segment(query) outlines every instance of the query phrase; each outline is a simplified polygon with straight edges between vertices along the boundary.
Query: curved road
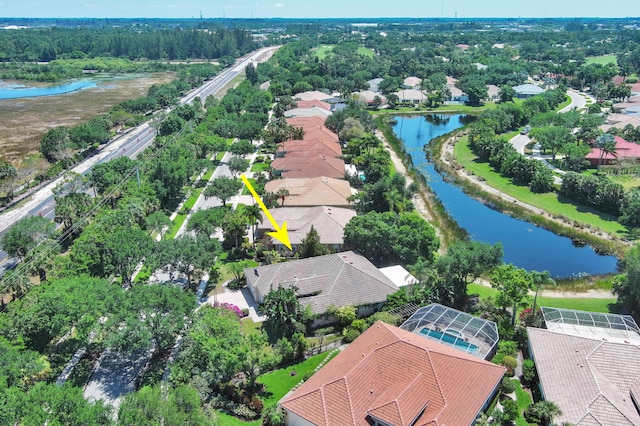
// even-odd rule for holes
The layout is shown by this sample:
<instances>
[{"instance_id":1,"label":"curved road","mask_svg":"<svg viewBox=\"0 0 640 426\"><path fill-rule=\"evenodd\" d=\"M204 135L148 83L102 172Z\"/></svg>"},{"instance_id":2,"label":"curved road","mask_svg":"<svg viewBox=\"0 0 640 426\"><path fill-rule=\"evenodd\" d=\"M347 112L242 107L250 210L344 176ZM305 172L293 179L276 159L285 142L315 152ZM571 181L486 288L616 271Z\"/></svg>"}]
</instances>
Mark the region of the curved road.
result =
<instances>
[{"instance_id":1,"label":"curved road","mask_svg":"<svg viewBox=\"0 0 640 426\"><path fill-rule=\"evenodd\" d=\"M146 122L111 141L96 154L77 165L71 170L81 174L87 174L95 164L109 161L126 155L133 159L154 141L155 131ZM61 176L33 193L27 202L0 215L0 239L10 228L17 221L25 217L37 215L53 219L55 203L52 191L62 180ZM251 63L257 63L267 61L280 46L262 48L237 60L234 66L225 70L201 86L191 91L179 100L179 104L191 103L195 97L200 97L203 102L207 97L220 91L235 78L244 71L245 67ZM5 251L0 251L0 277L7 268L14 266L18 260L9 258Z\"/></svg>"}]
</instances>

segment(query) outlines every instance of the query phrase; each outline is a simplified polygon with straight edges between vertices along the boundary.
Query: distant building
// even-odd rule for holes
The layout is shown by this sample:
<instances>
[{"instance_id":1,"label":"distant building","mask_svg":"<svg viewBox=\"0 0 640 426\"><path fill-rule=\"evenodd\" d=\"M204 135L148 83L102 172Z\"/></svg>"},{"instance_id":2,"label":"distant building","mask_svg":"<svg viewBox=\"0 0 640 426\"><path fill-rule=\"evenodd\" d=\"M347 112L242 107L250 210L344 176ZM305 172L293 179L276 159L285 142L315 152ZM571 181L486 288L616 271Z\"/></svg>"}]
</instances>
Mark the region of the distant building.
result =
<instances>
[{"instance_id":1,"label":"distant building","mask_svg":"<svg viewBox=\"0 0 640 426\"><path fill-rule=\"evenodd\" d=\"M589 162L592 167L597 167L600 162L601 154L602 156L602 165L608 165L615 164L624 159L640 162L640 144L629 142L619 136L615 136L615 143L616 149L615 154L603 153L600 148L592 148L585 158Z\"/></svg>"},{"instance_id":2,"label":"distant building","mask_svg":"<svg viewBox=\"0 0 640 426\"><path fill-rule=\"evenodd\" d=\"M331 206L349 208L354 208L353 204L347 199L358 191L351 188L349 182L345 180L322 176L314 178L277 179L267 182L265 189L267 192L276 193L281 189L285 189L290 194L285 197L284 204L286 206L306 207L311 206Z\"/></svg>"},{"instance_id":3,"label":"distant building","mask_svg":"<svg viewBox=\"0 0 640 426\"><path fill-rule=\"evenodd\" d=\"M541 94L546 91L542 88L533 84L524 84L517 86L513 87L516 93L516 98L527 98Z\"/></svg>"}]
</instances>

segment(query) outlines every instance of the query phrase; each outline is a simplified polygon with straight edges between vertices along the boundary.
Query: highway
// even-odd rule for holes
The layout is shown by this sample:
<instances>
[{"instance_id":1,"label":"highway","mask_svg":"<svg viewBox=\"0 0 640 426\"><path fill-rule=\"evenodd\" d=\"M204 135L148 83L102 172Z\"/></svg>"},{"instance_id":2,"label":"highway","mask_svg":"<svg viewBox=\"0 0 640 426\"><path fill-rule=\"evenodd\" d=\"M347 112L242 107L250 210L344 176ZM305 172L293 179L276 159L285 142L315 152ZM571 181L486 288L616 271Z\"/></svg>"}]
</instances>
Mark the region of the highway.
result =
<instances>
[{"instance_id":1,"label":"highway","mask_svg":"<svg viewBox=\"0 0 640 426\"><path fill-rule=\"evenodd\" d=\"M94 165L124 156L135 159L139 153L152 143L155 137L155 131L147 122L136 127L119 136L104 146L98 153L75 166L72 171L82 174L88 173ZM13 224L25 217L37 215L52 219L54 218L55 203L52 190L64 179L59 177L38 190L25 202L18 206L0 214L0 240ZM253 52L237 60L235 65L224 70L201 86L190 91L179 100L179 104L191 103L196 97L200 97L203 103L208 96L216 94L241 73L251 63L259 63L268 60L279 47L277 46L264 48ZM9 268L15 265L18 259L10 259L5 251L0 251L0 277L8 267Z\"/></svg>"}]
</instances>

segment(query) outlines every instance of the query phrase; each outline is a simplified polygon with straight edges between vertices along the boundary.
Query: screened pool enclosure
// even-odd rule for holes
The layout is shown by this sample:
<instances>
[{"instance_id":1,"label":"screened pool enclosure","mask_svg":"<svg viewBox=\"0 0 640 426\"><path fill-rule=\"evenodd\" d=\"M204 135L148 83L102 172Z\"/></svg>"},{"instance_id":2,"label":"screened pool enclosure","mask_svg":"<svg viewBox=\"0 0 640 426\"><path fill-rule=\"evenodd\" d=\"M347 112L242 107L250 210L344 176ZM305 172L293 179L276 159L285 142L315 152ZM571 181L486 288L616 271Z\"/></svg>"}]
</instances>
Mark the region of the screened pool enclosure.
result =
<instances>
[{"instance_id":1,"label":"screened pool enclosure","mask_svg":"<svg viewBox=\"0 0 640 426\"><path fill-rule=\"evenodd\" d=\"M470 354L482 359L486 359L493 355L499 339L496 323L438 304L432 304L419 309L401 325L402 329L407 330Z\"/></svg>"}]
</instances>

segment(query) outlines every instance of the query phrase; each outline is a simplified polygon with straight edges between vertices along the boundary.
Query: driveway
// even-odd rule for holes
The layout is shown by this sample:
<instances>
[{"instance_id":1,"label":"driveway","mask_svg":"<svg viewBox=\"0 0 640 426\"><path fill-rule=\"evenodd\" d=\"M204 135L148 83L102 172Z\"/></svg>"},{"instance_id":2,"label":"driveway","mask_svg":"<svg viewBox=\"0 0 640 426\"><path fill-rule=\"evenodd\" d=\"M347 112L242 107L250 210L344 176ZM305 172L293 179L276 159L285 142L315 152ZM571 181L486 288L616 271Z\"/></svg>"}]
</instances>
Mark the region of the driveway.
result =
<instances>
[{"instance_id":1,"label":"driveway","mask_svg":"<svg viewBox=\"0 0 640 426\"><path fill-rule=\"evenodd\" d=\"M253 297L249 289L245 287L245 288L238 290L232 290L228 288L227 283L223 284L224 291L222 293L209 296L205 303L207 303L212 305L217 302L220 303L229 303L237 306L241 309L249 309L249 317L255 322L262 322L266 320L265 316L258 312L258 306Z\"/></svg>"},{"instance_id":2,"label":"driveway","mask_svg":"<svg viewBox=\"0 0 640 426\"><path fill-rule=\"evenodd\" d=\"M517 152L524 155L524 150L526 146L531 140L528 135L524 135L520 134L515 136L509 141L514 145L514 146Z\"/></svg>"}]
</instances>

